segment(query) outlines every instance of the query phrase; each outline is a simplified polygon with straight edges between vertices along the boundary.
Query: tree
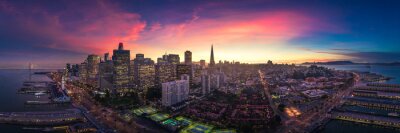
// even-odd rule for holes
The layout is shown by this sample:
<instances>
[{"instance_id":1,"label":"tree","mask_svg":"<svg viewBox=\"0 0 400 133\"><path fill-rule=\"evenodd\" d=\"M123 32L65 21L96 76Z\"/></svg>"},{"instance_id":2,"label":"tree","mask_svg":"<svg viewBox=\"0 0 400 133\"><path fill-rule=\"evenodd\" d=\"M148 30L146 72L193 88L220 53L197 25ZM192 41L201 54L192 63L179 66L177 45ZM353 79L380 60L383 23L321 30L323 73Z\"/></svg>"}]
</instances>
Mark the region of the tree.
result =
<instances>
[{"instance_id":1,"label":"tree","mask_svg":"<svg viewBox=\"0 0 400 133\"><path fill-rule=\"evenodd\" d=\"M278 107L278 108L282 113L284 111L285 105L283 104L279 104Z\"/></svg>"},{"instance_id":2,"label":"tree","mask_svg":"<svg viewBox=\"0 0 400 133\"><path fill-rule=\"evenodd\" d=\"M162 94L161 93L161 87L156 86L156 87L149 88L146 95L147 100L153 100L160 99Z\"/></svg>"}]
</instances>

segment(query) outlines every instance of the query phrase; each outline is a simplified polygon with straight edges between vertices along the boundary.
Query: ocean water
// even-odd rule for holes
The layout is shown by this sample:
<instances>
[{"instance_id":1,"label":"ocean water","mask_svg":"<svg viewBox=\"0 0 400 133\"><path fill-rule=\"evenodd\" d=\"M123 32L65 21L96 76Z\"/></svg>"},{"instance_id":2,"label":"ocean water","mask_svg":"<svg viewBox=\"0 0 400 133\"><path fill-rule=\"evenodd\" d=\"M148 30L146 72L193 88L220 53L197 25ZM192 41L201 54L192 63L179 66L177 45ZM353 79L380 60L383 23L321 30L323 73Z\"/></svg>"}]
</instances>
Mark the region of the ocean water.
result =
<instances>
[{"instance_id":1,"label":"ocean water","mask_svg":"<svg viewBox=\"0 0 400 133\"><path fill-rule=\"evenodd\" d=\"M371 125L364 124L360 124L352 122L337 120L332 120L326 124L325 129L320 132L323 133L400 133L400 129L386 128L386 127ZM329 68L334 68L337 70L355 70L365 72L369 72L381 74L388 77L393 77L394 79L385 82L387 83L396 84L400 84L400 67L398 66L382 66L372 65L370 69L364 65L324 65Z\"/></svg>"},{"instance_id":2,"label":"ocean water","mask_svg":"<svg viewBox=\"0 0 400 133\"><path fill-rule=\"evenodd\" d=\"M329 68L334 68L337 70L353 70L365 72L369 72L381 74L388 77L392 77L395 78L386 82L387 83L400 84L400 66L387 66L373 65L372 64L370 68L364 65L322 65Z\"/></svg>"},{"instance_id":3,"label":"ocean water","mask_svg":"<svg viewBox=\"0 0 400 133\"><path fill-rule=\"evenodd\" d=\"M17 69L0 69L0 112L11 112L44 111L52 111L63 110L71 107L71 105L24 105L25 101L30 100L36 100L40 101L49 100L49 95L43 95L39 97L33 95L27 94L17 94L18 89L23 86L23 82L29 79L29 70ZM25 126L12 125L4 124L0 124L0 133L26 133L39 132L41 131L27 130L24 129ZM32 78L34 80L49 80L45 75L33 75ZM49 71L47 70L35 70L31 72L38 71Z\"/></svg>"}]
</instances>

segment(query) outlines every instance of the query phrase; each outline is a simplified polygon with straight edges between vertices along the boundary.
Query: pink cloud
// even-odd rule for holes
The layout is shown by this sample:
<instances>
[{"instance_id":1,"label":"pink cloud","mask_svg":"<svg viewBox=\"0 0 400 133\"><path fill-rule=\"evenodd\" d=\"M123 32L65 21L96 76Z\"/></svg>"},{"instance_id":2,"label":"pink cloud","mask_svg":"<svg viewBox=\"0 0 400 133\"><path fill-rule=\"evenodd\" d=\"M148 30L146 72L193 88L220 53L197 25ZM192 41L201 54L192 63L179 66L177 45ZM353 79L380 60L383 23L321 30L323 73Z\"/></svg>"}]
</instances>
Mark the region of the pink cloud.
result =
<instances>
[{"instance_id":1,"label":"pink cloud","mask_svg":"<svg viewBox=\"0 0 400 133\"><path fill-rule=\"evenodd\" d=\"M284 42L298 37L305 36L316 31L325 30L335 32L341 32L328 23L319 20L303 14L289 11L271 11L256 13L227 11L220 13L218 17L214 18L209 18L198 16L197 14L193 15L192 19L182 23L164 25L155 32L151 31L148 31L142 34L143 37L138 40L138 42L151 45L152 44L160 45L161 44L170 45L166 47L178 47L181 45L192 46L199 42L207 44L212 43L218 43L222 44L231 42L231 41L247 43L249 44L254 43L270 44L277 42Z\"/></svg>"},{"instance_id":2,"label":"pink cloud","mask_svg":"<svg viewBox=\"0 0 400 133\"><path fill-rule=\"evenodd\" d=\"M14 15L19 27L24 30L24 32L47 38L52 41L47 41L36 45L39 47L46 47L55 49L66 50L85 53L96 53L98 54L112 50L118 42L124 42L138 40L140 33L146 28L146 23L141 20L141 16L138 14L124 11L119 9L118 5L113 4L105 1L94 1L94 3L90 3L90 5L78 5L81 3L69 3L65 6L66 10L52 12L39 5L33 5L24 8L5 2L1 2L0 5L3 9L1 11L11 15L16 14L20 15ZM14 10L17 8L22 10Z\"/></svg>"}]
</instances>

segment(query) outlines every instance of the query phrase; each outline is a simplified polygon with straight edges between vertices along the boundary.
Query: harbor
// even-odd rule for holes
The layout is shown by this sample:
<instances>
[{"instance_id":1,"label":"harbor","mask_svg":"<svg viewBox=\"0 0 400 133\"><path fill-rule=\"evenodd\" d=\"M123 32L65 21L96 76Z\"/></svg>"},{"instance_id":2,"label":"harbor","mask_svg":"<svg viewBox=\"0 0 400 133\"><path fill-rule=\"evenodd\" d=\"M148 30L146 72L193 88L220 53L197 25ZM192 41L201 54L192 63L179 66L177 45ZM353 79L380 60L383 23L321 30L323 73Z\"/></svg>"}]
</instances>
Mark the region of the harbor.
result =
<instances>
[{"instance_id":1,"label":"harbor","mask_svg":"<svg viewBox=\"0 0 400 133\"><path fill-rule=\"evenodd\" d=\"M361 131L370 132L378 131L384 133L400 132L399 128L400 118L399 116L400 112L400 83L396 75L398 71L382 71L388 69L393 70L393 68L385 67L385 69L380 68L378 73L386 76L395 77L385 81L376 81L370 79L376 79L377 76L369 77L365 75L360 77L365 79L355 86L352 89L351 95L344 97L342 101L341 100L342 105L338 106L328 113L329 120L317 127L311 132L326 133L336 133L357 132ZM354 70L350 68L343 68L346 70ZM350 66L354 68L358 66ZM376 67L374 71L377 71Z\"/></svg>"},{"instance_id":2,"label":"harbor","mask_svg":"<svg viewBox=\"0 0 400 133\"><path fill-rule=\"evenodd\" d=\"M66 132L76 132L86 130L96 132L105 132L106 128L97 122L95 118L88 113L88 111L81 107L74 107L72 104L66 91L64 91L62 83L56 83L48 77L49 72L56 70L33 70L34 72L27 70L21 70L1 71L0 69L0 77L7 77L0 80L3 89L0 90L2 100L0 100L0 104L6 108L0 108L0 128L6 132L34 133L45 132L65 133ZM13 104L9 104L11 100Z\"/></svg>"}]
</instances>

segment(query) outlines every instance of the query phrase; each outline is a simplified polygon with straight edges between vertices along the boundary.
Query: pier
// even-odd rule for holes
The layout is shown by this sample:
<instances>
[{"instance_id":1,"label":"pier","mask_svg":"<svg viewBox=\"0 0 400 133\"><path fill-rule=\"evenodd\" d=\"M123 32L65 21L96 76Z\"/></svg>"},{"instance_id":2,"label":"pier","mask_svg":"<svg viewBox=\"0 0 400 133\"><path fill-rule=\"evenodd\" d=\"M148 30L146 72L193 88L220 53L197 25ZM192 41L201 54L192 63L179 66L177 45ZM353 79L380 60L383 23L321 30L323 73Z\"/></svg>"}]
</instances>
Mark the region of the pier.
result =
<instances>
[{"instance_id":1,"label":"pier","mask_svg":"<svg viewBox=\"0 0 400 133\"><path fill-rule=\"evenodd\" d=\"M400 128L400 119L398 118L381 116L364 114L361 113L349 112L333 111L331 117L333 119L335 119L349 121L360 123L370 124L384 126L391 127Z\"/></svg>"},{"instance_id":2,"label":"pier","mask_svg":"<svg viewBox=\"0 0 400 133\"><path fill-rule=\"evenodd\" d=\"M368 107L382 109L387 110L400 111L400 102L393 100L374 99L372 98L371 98L352 97L350 98L346 98L346 100L345 104L348 105L354 105Z\"/></svg>"},{"instance_id":3,"label":"pier","mask_svg":"<svg viewBox=\"0 0 400 133\"><path fill-rule=\"evenodd\" d=\"M51 101L26 101L25 104L28 105L39 105L52 104L56 104Z\"/></svg>"},{"instance_id":4,"label":"pier","mask_svg":"<svg viewBox=\"0 0 400 133\"><path fill-rule=\"evenodd\" d=\"M365 97L369 97L381 99L399 100L400 100L400 93L385 92L379 91L360 90L354 90L352 93L352 95L356 96Z\"/></svg>"},{"instance_id":5,"label":"pier","mask_svg":"<svg viewBox=\"0 0 400 133\"><path fill-rule=\"evenodd\" d=\"M400 86L399 88L395 87L386 87L370 86L358 86L353 88L356 90L361 90L376 91L391 92L400 92Z\"/></svg>"},{"instance_id":6,"label":"pier","mask_svg":"<svg viewBox=\"0 0 400 133\"><path fill-rule=\"evenodd\" d=\"M85 121L85 119L82 115L81 111L76 109L69 109L64 111L44 112L0 112L0 123L11 124L23 125L48 126L53 126L60 125L69 124L77 122L81 122Z\"/></svg>"},{"instance_id":7,"label":"pier","mask_svg":"<svg viewBox=\"0 0 400 133\"><path fill-rule=\"evenodd\" d=\"M398 88L400 88L400 84L393 84L379 83L368 83L367 86L383 87Z\"/></svg>"}]
</instances>

